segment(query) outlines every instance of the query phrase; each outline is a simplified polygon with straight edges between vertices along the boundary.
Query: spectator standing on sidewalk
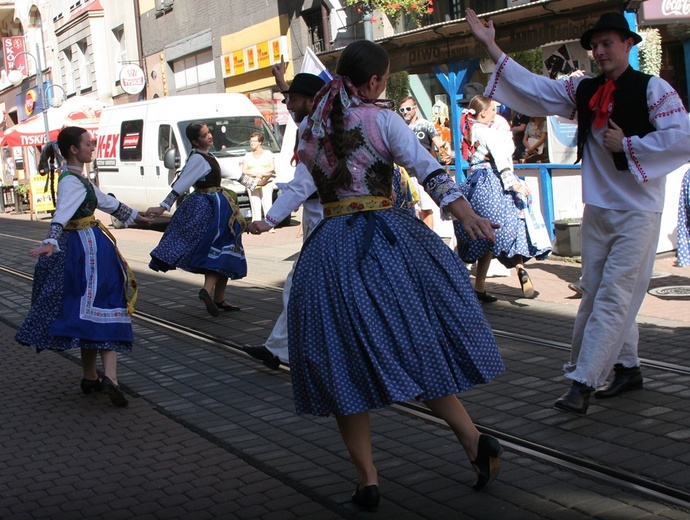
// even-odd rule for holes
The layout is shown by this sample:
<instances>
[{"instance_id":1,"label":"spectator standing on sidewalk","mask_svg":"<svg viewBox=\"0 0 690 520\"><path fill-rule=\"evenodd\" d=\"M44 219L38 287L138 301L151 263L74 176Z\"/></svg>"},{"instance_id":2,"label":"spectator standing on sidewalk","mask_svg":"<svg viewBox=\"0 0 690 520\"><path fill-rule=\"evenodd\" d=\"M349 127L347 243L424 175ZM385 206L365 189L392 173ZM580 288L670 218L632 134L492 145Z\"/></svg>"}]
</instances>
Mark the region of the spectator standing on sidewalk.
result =
<instances>
[{"instance_id":1,"label":"spectator standing on sidewalk","mask_svg":"<svg viewBox=\"0 0 690 520\"><path fill-rule=\"evenodd\" d=\"M47 237L38 248L30 251L30 257L39 258L35 268L31 307L15 338L21 344L35 347L38 352L45 350L65 351L75 348L81 349L83 377L80 387L84 394L102 391L108 395L115 406L127 406L128 401L118 385L117 370L117 352L128 353L132 350L133 334L130 316L136 299L136 282L124 259L120 256L112 237L102 225L94 219L94 210L99 209L111 214L127 225L132 223L151 224L151 219L126 206L113 197L103 193L83 175L84 165L90 163L94 148L88 132L80 127L64 127L58 136L57 145L64 161L59 168L56 208ZM105 376L100 380L97 373L97 358L100 353Z\"/></svg>"},{"instance_id":2,"label":"spectator standing on sidewalk","mask_svg":"<svg viewBox=\"0 0 690 520\"><path fill-rule=\"evenodd\" d=\"M420 143L432 156L437 157L434 147L440 152L446 145L441 138L434 124L427 120L419 117L417 102L413 97L409 96L401 101L399 111L409 127L417 137ZM419 207L420 209L419 216L430 229L434 230L434 220L433 216L434 202L430 196L419 186L416 178L412 175L411 179L414 187L420 198ZM446 155L444 164L450 164L451 160L450 155Z\"/></svg>"},{"instance_id":3,"label":"spectator standing on sidewalk","mask_svg":"<svg viewBox=\"0 0 690 520\"><path fill-rule=\"evenodd\" d=\"M590 393L603 384L613 365L614 376L612 381L593 394L600 398L613 397L642 387L643 382L638 355L638 330L635 318L646 293L652 272L664 200L665 176L690 159L690 119L677 92L664 80L635 71L629 66L629 53L642 38L630 29L626 18L620 13L605 13L580 39L581 46L591 51L602 73L596 78L576 77L554 80L529 72L503 53L496 43L493 22L483 23L472 9L467 9L466 16L473 34L496 64L486 92L521 112L545 116L555 114L571 119L578 117L578 158L582 159L583 201L585 205L582 226L582 299L574 325L570 363L565 365L566 377L572 381L570 388L554 405L559 410L579 414L587 413Z\"/></svg>"}]
</instances>

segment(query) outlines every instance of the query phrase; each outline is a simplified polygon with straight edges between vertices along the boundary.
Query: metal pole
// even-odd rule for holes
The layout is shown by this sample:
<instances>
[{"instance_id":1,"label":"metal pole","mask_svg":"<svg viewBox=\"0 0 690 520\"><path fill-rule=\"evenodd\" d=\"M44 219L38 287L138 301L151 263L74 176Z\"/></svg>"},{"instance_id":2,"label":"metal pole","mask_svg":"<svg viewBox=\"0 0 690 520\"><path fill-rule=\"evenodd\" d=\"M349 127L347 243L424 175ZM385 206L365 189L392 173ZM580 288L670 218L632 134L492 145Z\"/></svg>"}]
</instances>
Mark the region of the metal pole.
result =
<instances>
[{"instance_id":1,"label":"metal pole","mask_svg":"<svg viewBox=\"0 0 690 520\"><path fill-rule=\"evenodd\" d=\"M37 66L36 76L37 78L37 88L40 94L41 98L43 116L45 133L45 146L49 145L50 139L48 113L48 108L46 105L46 98L47 96L43 89L42 66L40 58L40 51L38 43L36 43L36 53L35 59Z\"/></svg>"},{"instance_id":2,"label":"metal pole","mask_svg":"<svg viewBox=\"0 0 690 520\"><path fill-rule=\"evenodd\" d=\"M373 7L370 2L364 3L362 8L363 16L363 20L364 36L365 40L372 41L374 40L373 35L372 17Z\"/></svg>"}]
</instances>

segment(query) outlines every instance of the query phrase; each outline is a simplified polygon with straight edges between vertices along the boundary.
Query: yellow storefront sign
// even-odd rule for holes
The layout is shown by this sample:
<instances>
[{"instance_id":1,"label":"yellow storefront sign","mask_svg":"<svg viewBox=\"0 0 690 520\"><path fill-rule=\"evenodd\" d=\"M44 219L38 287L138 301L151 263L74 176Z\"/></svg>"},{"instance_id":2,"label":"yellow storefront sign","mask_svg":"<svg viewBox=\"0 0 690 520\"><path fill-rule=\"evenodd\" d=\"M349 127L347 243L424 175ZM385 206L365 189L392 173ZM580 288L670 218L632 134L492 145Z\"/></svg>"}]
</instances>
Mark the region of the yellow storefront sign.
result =
<instances>
[{"instance_id":1,"label":"yellow storefront sign","mask_svg":"<svg viewBox=\"0 0 690 520\"><path fill-rule=\"evenodd\" d=\"M260 42L229 53L221 56L221 62L224 78L230 77L260 69L265 69L281 62L281 58L288 56L287 36L280 36L280 37Z\"/></svg>"},{"instance_id":2,"label":"yellow storefront sign","mask_svg":"<svg viewBox=\"0 0 690 520\"><path fill-rule=\"evenodd\" d=\"M55 207L50 188L47 182L47 176L43 175L35 174L30 176L30 193L32 201L33 212L37 213L54 211ZM54 191L57 192L57 174L54 178Z\"/></svg>"}]
</instances>

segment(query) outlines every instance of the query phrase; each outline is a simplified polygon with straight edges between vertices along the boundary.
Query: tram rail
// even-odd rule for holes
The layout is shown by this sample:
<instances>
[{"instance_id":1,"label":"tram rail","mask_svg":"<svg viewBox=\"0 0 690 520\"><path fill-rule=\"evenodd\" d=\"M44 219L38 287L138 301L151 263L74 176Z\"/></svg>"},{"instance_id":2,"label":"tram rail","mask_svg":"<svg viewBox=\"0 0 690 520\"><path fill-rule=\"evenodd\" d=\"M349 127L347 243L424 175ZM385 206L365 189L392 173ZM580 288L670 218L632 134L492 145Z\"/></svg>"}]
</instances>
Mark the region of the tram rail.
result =
<instances>
[{"instance_id":1,"label":"tram rail","mask_svg":"<svg viewBox=\"0 0 690 520\"><path fill-rule=\"evenodd\" d=\"M690 510L690 492L648 479L632 473L605 465L589 459L585 459L493 428L477 424L479 430L499 438L505 447L524 456L533 458L591 478L597 479L654 500L661 501ZM134 315L135 320L179 334L204 343L222 348L235 354L241 353L246 356L241 345L233 341L161 318L153 314L139 311ZM415 402L396 403L392 408L399 412L447 429L446 423L432 413L427 407ZM493 330L497 337L523 343L561 350L568 350L570 346L565 343L507 331ZM642 363L648 367L677 374L690 375L690 368L649 359L642 359ZM32 275L12 267L0 264L0 272L29 281L33 279ZM288 373L290 368L282 365L280 369Z\"/></svg>"}]
</instances>

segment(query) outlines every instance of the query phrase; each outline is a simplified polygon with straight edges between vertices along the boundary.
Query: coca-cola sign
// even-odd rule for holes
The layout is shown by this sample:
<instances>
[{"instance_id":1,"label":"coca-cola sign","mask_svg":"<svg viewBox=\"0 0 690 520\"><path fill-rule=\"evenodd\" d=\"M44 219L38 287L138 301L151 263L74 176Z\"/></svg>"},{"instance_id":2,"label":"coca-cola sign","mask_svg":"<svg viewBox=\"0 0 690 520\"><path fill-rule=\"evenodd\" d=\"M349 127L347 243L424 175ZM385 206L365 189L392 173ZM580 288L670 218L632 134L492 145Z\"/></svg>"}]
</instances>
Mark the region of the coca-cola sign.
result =
<instances>
[{"instance_id":1,"label":"coca-cola sign","mask_svg":"<svg viewBox=\"0 0 690 520\"><path fill-rule=\"evenodd\" d=\"M646 25L661 25L675 23L690 23L690 0L647 0L642 2L639 14L640 22Z\"/></svg>"}]
</instances>

